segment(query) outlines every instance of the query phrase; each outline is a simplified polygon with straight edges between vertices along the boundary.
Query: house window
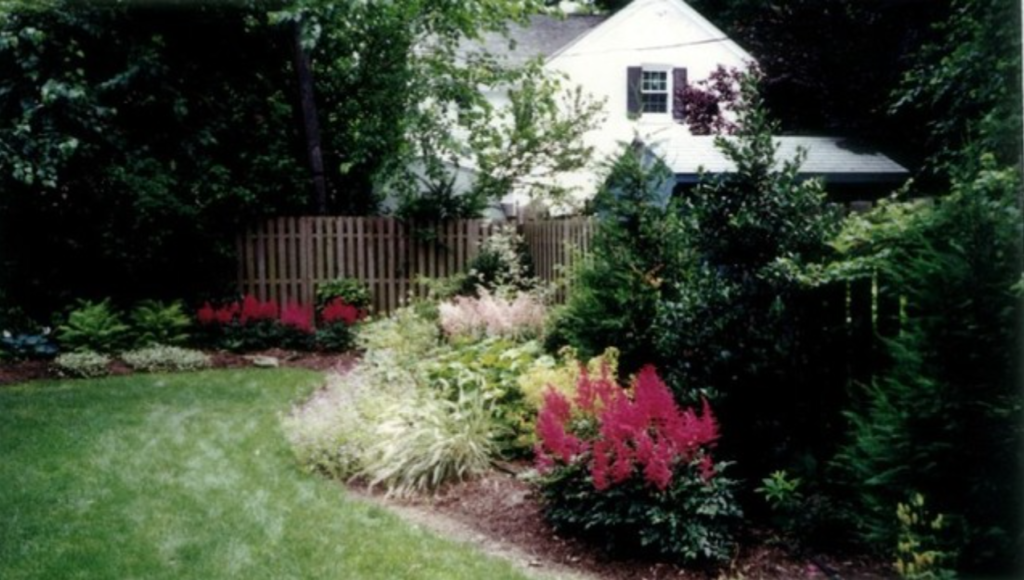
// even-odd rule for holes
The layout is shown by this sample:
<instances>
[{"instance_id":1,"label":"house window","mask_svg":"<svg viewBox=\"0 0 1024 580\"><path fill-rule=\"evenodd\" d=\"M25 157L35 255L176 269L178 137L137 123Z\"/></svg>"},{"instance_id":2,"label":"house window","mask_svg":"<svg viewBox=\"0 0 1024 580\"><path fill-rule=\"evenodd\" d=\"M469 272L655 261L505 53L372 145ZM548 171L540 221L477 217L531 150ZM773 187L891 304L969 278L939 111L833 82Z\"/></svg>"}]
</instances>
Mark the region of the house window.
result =
<instances>
[{"instance_id":1,"label":"house window","mask_svg":"<svg viewBox=\"0 0 1024 580\"><path fill-rule=\"evenodd\" d=\"M669 94L668 71L657 71L643 70L641 81L641 104L643 113L659 113L663 114L668 112Z\"/></svg>"}]
</instances>

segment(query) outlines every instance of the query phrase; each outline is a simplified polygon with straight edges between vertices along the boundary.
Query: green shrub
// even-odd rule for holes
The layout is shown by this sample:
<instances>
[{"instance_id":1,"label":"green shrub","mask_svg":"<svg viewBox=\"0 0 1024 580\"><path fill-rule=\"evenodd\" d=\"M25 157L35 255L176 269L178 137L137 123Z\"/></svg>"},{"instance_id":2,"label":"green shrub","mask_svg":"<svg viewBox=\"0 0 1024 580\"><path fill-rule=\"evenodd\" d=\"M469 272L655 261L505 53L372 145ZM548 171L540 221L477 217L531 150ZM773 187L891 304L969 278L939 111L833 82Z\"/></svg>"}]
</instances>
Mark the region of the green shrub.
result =
<instances>
[{"instance_id":1,"label":"green shrub","mask_svg":"<svg viewBox=\"0 0 1024 580\"><path fill-rule=\"evenodd\" d=\"M419 366L431 389L450 400L456 400L462 391L480 391L489 400L493 401L495 420L497 424L496 441L498 450L507 455L520 456L528 454L532 448L528 430L531 426L523 422L522 416L532 414L525 406L518 384L521 374L533 364L540 352L540 346L533 341L519 345L506 339L492 338L477 342L462 343L440 351L436 355Z\"/></svg>"},{"instance_id":2,"label":"green shrub","mask_svg":"<svg viewBox=\"0 0 1024 580\"><path fill-rule=\"evenodd\" d=\"M658 365L680 400L693 403L703 396L713 401L722 419L731 426L720 443L720 451L737 461L737 477L751 482L779 466L827 461L834 453L841 434L842 377L840 340L826 333L821 315L814 314L821 298L817 291L776 273L778 261L786 257L802 264L818 264L832 255L828 242L838 229L840 215L828 206L822 182L800 175L804 151L789 159L778 158L777 128L762 105L754 76L741 80L743 108L738 112L738 131L734 138L716 138L716 145L738 170L728 174L707 176L681 202L684 231L694 257L658 303L651 331ZM816 475L801 473L807 479Z\"/></svg>"},{"instance_id":3,"label":"green shrub","mask_svg":"<svg viewBox=\"0 0 1024 580\"><path fill-rule=\"evenodd\" d=\"M123 346L130 330L122 321L120 316L112 309L109 299L100 302L82 301L68 316L67 322L59 326L57 330L58 339L65 350L77 352L91 351L96 352L114 352Z\"/></svg>"},{"instance_id":4,"label":"green shrub","mask_svg":"<svg viewBox=\"0 0 1024 580\"><path fill-rule=\"evenodd\" d=\"M588 469L580 465L553 474L542 479L541 492L545 516L557 530L578 535L619 556L651 555L686 562L725 562L734 556L733 531L741 513L733 495L734 483L721 474L708 482L700 475L697 465L692 463L676 468L672 482L665 490L655 490L640 479L633 479L604 491L596 491ZM720 463L719 468L724 469L726 464Z\"/></svg>"},{"instance_id":5,"label":"green shrub","mask_svg":"<svg viewBox=\"0 0 1024 580\"><path fill-rule=\"evenodd\" d=\"M436 324L425 319L409 306L397 310L387 317L371 321L361 326L357 332L357 345L367 351L388 351L404 361L418 360L439 346L440 332Z\"/></svg>"},{"instance_id":6,"label":"green shrub","mask_svg":"<svg viewBox=\"0 0 1024 580\"><path fill-rule=\"evenodd\" d=\"M517 233L515 226L507 224L482 242L477 256L469 263L465 277L461 279L461 287L457 293L464 295L475 295L480 288L496 293L502 294L509 292L531 291L539 286L539 280L534 277L532 257L523 237Z\"/></svg>"},{"instance_id":7,"label":"green shrub","mask_svg":"<svg viewBox=\"0 0 1024 580\"><path fill-rule=\"evenodd\" d=\"M191 320L184 310L183 304L179 301L168 303L150 300L146 300L139 303L130 314L130 318L135 345L141 347L156 345L182 345L188 340L189 336L187 332L191 325Z\"/></svg>"},{"instance_id":8,"label":"green shrub","mask_svg":"<svg viewBox=\"0 0 1024 580\"><path fill-rule=\"evenodd\" d=\"M86 378L92 378L104 376L109 374L109 365L112 359L107 355L90 351L76 351L62 354L55 359L54 364L58 371L63 376Z\"/></svg>"},{"instance_id":9,"label":"green shrub","mask_svg":"<svg viewBox=\"0 0 1024 580\"><path fill-rule=\"evenodd\" d=\"M211 363L210 357L203 352L174 346L160 345L159 344L122 353L120 357L126 364L135 370L147 372L162 372L193 371L209 367Z\"/></svg>"},{"instance_id":10,"label":"green shrub","mask_svg":"<svg viewBox=\"0 0 1024 580\"><path fill-rule=\"evenodd\" d=\"M362 310L370 309L372 303L371 294L366 284L356 279L339 278L318 285L316 291L316 305L318 310L328 303L337 298L341 298L346 303Z\"/></svg>"},{"instance_id":11,"label":"green shrub","mask_svg":"<svg viewBox=\"0 0 1024 580\"><path fill-rule=\"evenodd\" d=\"M382 420L374 426L371 442L367 449L363 473L373 485L385 485L389 493L404 495L435 490L447 483L460 481L486 472L497 450L495 444L498 427L494 419L493 404L482 390L467 390L460 392L454 401L425 393L413 400L396 401L381 413Z\"/></svg>"},{"instance_id":12,"label":"green shrub","mask_svg":"<svg viewBox=\"0 0 1024 580\"><path fill-rule=\"evenodd\" d=\"M594 201L599 219L592 243L593 251L575 272L570 294L563 308L557 309L548 325L547 350L552 351L566 345L574 347L582 358L592 358L611 346L618 348L621 358L621 370L625 375L634 372L651 359L656 337L652 332L660 301L682 277L690 252L681 217L673 204L667 201L673 182L672 173L660 158L652 158L630 145L610 167L606 181Z\"/></svg>"},{"instance_id":13,"label":"green shrub","mask_svg":"<svg viewBox=\"0 0 1024 580\"><path fill-rule=\"evenodd\" d=\"M350 350L355 344L355 331L353 327L343 322L336 322L323 325L317 328L314 338L314 342L318 349L331 352L344 352Z\"/></svg>"}]
</instances>

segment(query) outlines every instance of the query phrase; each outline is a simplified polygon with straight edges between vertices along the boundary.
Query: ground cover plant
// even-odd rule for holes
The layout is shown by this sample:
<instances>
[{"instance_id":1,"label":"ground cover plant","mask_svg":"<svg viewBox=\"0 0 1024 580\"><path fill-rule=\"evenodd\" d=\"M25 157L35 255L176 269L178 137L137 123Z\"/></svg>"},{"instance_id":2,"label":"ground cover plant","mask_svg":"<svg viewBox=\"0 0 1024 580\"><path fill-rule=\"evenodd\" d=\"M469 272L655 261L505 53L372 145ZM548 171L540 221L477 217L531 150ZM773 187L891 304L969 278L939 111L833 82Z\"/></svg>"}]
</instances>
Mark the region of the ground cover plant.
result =
<instances>
[{"instance_id":1,"label":"ground cover plant","mask_svg":"<svg viewBox=\"0 0 1024 580\"><path fill-rule=\"evenodd\" d=\"M299 472L280 430L278 414L313 390L323 381L319 373L294 370L231 370L172 375L145 375L70 382L46 382L0 387L0 480L0 513L0 576L13 579L70 577L251 578L522 578L509 564L486 559L470 550L404 524L383 509L352 500L337 484Z\"/></svg>"}]
</instances>

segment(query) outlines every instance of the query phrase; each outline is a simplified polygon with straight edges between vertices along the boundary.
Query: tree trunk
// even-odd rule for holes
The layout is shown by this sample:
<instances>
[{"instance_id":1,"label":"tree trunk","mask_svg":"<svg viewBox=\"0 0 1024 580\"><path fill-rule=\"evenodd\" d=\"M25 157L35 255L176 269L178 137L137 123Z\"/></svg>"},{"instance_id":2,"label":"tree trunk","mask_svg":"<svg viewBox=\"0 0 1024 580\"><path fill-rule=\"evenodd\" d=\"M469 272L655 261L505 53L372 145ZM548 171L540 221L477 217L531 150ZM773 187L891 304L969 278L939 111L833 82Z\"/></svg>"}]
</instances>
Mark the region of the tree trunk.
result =
<instances>
[{"instance_id":1,"label":"tree trunk","mask_svg":"<svg viewBox=\"0 0 1024 580\"><path fill-rule=\"evenodd\" d=\"M301 21L297 21L293 29L294 51L294 64L298 79L301 111L302 115L308 156L311 172L314 196L311 204L317 214L322 215L327 214L327 202L320 134L316 105L314 97L314 88L309 56L302 44L302 26Z\"/></svg>"}]
</instances>

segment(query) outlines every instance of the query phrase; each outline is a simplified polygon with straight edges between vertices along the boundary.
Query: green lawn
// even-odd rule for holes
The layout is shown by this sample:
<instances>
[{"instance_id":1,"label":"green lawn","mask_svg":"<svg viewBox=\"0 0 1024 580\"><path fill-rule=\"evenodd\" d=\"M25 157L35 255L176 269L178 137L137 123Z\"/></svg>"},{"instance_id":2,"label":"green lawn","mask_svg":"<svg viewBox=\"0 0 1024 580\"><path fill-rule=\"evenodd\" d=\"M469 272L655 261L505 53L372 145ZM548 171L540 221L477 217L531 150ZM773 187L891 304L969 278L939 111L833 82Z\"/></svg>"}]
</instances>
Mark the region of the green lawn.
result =
<instances>
[{"instance_id":1,"label":"green lawn","mask_svg":"<svg viewBox=\"0 0 1024 580\"><path fill-rule=\"evenodd\" d=\"M341 485L298 471L280 431L278 417L321 381L317 373L292 370L235 370L173 375L147 375L98 380L37 383L0 388L0 578L242 578L246 579L321 578L400 578L479 579L522 578L511 566L404 524L385 510L347 499Z\"/></svg>"}]
</instances>

